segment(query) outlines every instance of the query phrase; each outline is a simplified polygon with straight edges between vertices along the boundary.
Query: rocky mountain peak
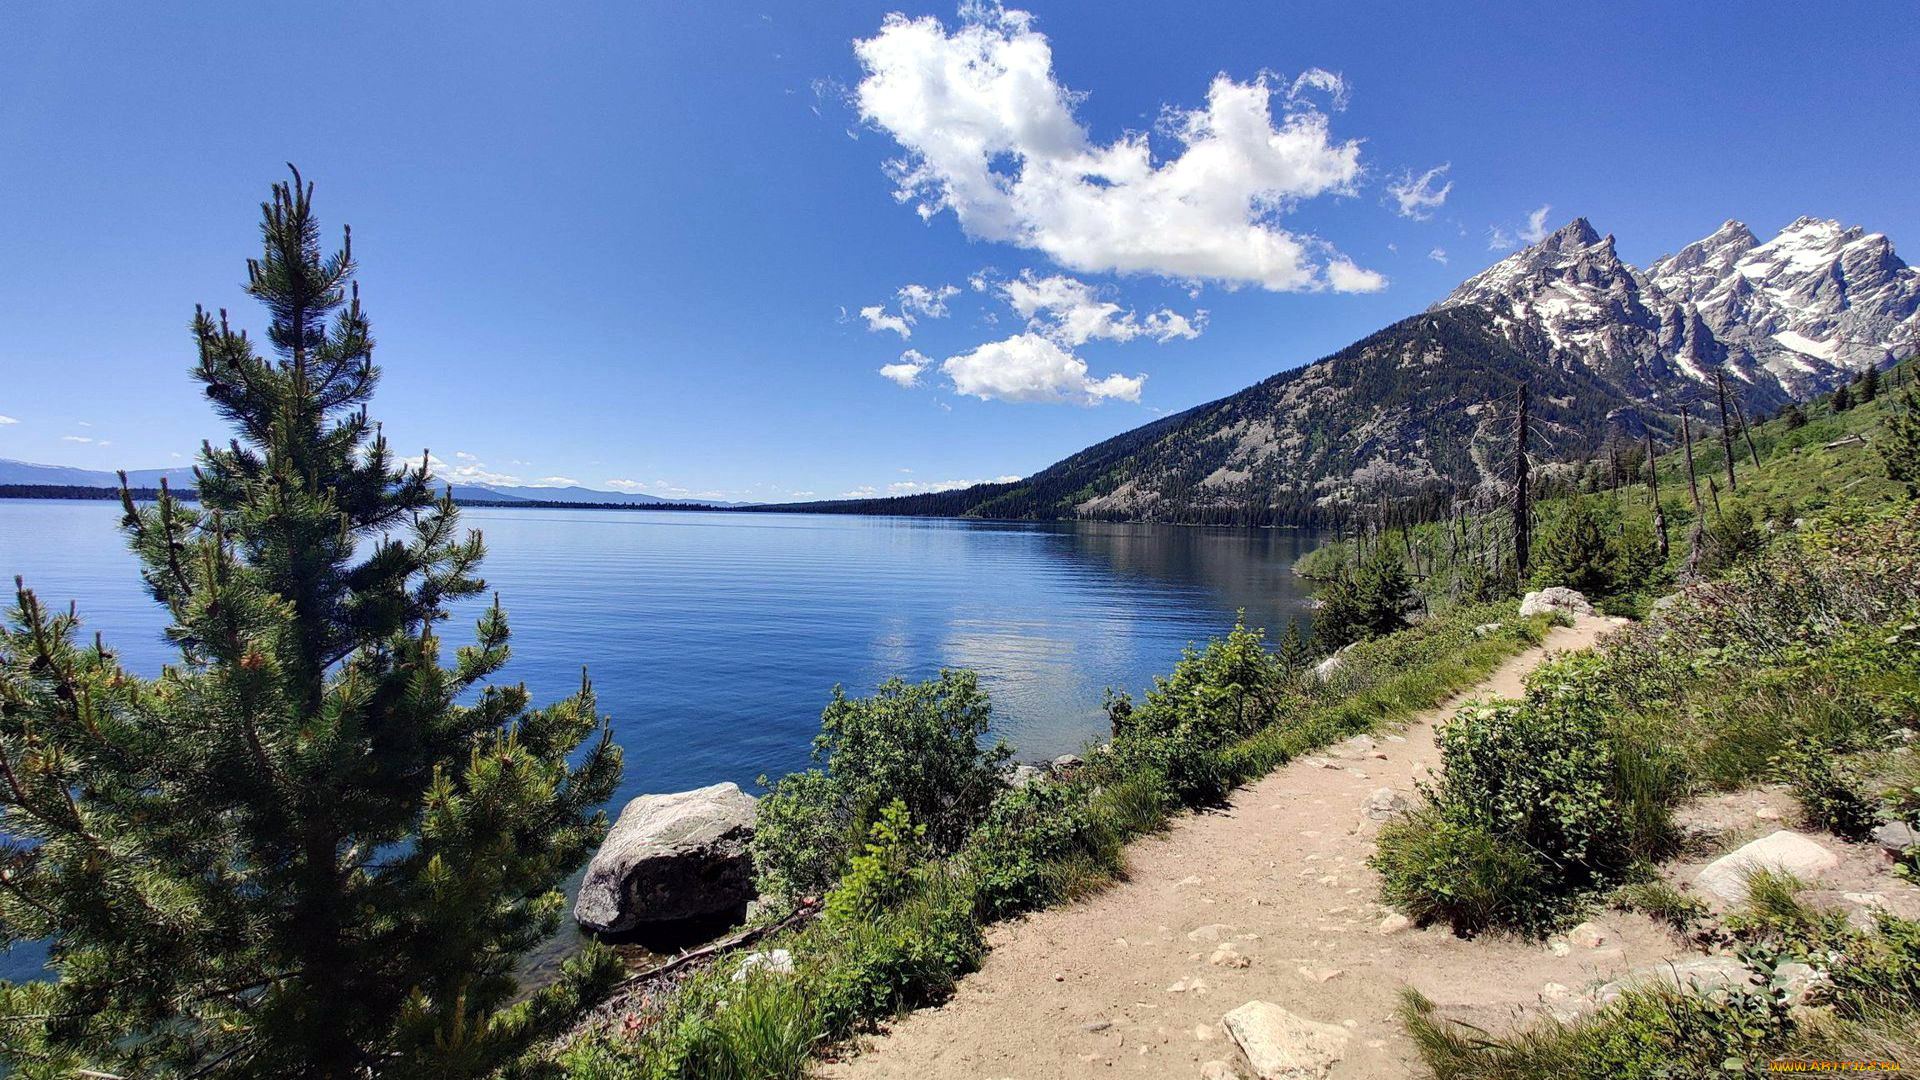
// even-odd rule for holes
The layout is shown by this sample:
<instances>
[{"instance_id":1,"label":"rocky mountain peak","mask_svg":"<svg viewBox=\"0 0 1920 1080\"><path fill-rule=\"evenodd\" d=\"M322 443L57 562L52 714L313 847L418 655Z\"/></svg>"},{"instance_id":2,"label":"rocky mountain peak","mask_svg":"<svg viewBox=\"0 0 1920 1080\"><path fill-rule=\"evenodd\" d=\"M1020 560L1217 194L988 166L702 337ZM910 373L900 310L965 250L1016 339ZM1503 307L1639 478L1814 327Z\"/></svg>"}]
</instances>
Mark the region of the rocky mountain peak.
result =
<instances>
[{"instance_id":1,"label":"rocky mountain peak","mask_svg":"<svg viewBox=\"0 0 1920 1080\"><path fill-rule=\"evenodd\" d=\"M1869 364L1886 363L1920 347L1920 275L1898 258L1886 236L1833 220L1803 215L1764 243L1736 218L1640 271L1618 259L1611 236L1602 238L1583 217L1466 281L1436 307L1475 305L1491 310L1510 336L1540 332L1569 363L1587 368L1641 396L1658 397L1674 378L1705 383L1723 369L1762 405L1822 391Z\"/></svg>"}]
</instances>

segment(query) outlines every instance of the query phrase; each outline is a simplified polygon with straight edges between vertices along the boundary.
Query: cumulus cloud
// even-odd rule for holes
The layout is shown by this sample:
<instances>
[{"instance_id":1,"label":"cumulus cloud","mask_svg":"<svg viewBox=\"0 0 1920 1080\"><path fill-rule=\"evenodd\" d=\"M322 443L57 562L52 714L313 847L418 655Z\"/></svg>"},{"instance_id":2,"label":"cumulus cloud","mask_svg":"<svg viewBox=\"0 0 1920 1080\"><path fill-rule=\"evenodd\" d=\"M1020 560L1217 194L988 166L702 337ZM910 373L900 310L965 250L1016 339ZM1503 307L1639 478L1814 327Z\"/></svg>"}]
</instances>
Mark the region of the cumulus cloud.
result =
<instances>
[{"instance_id":1,"label":"cumulus cloud","mask_svg":"<svg viewBox=\"0 0 1920 1080\"><path fill-rule=\"evenodd\" d=\"M915 350L907 349L897 362L884 365L878 369L879 374L904 388L910 388L917 385L921 375L932 363L931 359Z\"/></svg>"},{"instance_id":2,"label":"cumulus cloud","mask_svg":"<svg viewBox=\"0 0 1920 1080\"><path fill-rule=\"evenodd\" d=\"M1101 296L1093 285L1065 275L1038 276L1028 269L1017 278L998 283L994 291L1021 317L1027 320L1028 329L1042 334L1070 348L1097 339L1125 342L1143 337L1159 342L1198 337L1206 323L1206 311L1197 311L1191 318L1166 308L1142 317Z\"/></svg>"},{"instance_id":3,"label":"cumulus cloud","mask_svg":"<svg viewBox=\"0 0 1920 1080\"><path fill-rule=\"evenodd\" d=\"M539 478L528 485L535 487L565 487L578 486L579 482L573 478L558 475Z\"/></svg>"},{"instance_id":4,"label":"cumulus cloud","mask_svg":"<svg viewBox=\"0 0 1920 1080\"><path fill-rule=\"evenodd\" d=\"M1429 251L1427 257L1432 260L1443 265L1448 264L1448 253L1442 248L1436 246Z\"/></svg>"},{"instance_id":5,"label":"cumulus cloud","mask_svg":"<svg viewBox=\"0 0 1920 1080\"><path fill-rule=\"evenodd\" d=\"M940 366L958 394L1014 402L1072 402L1090 405L1113 399L1138 402L1145 376L1110 375L1097 379L1090 376L1086 362L1048 337L1029 331L998 341L985 343L966 353L948 357Z\"/></svg>"},{"instance_id":6,"label":"cumulus cloud","mask_svg":"<svg viewBox=\"0 0 1920 1080\"><path fill-rule=\"evenodd\" d=\"M1443 205L1453 186L1451 181L1439 182L1450 167L1450 163L1443 163L1416 176L1409 170L1405 170L1387 185L1387 191L1397 205L1397 211L1401 216L1418 220L1427 220L1434 210Z\"/></svg>"},{"instance_id":7,"label":"cumulus cloud","mask_svg":"<svg viewBox=\"0 0 1920 1080\"><path fill-rule=\"evenodd\" d=\"M1546 222L1551 209L1551 205L1543 205L1528 214L1526 224L1512 229L1502 225L1489 226L1489 250L1506 250L1519 246L1535 244L1544 239L1547 233Z\"/></svg>"},{"instance_id":8,"label":"cumulus cloud","mask_svg":"<svg viewBox=\"0 0 1920 1080\"><path fill-rule=\"evenodd\" d=\"M455 451L455 458L464 461L478 461L477 456L471 453L463 451Z\"/></svg>"},{"instance_id":9,"label":"cumulus cloud","mask_svg":"<svg viewBox=\"0 0 1920 1080\"><path fill-rule=\"evenodd\" d=\"M1265 72L1247 83L1217 75L1200 108L1164 110L1158 130L1178 152L1155 157L1146 132L1129 133L1105 145L1094 140L1073 115L1079 96L1055 80L1049 43L1025 12L969 3L952 32L937 18L889 15L874 36L854 42L865 75L852 94L862 121L892 136L904 152L887 166L899 201L913 204L926 220L950 210L968 236L1043 252L1068 270L1152 273L1176 279L1290 291L1380 287L1378 274L1331 270L1338 255L1326 241L1281 227L1279 219L1304 199L1352 193L1362 174L1359 142L1332 137L1327 114L1303 100L1305 90L1329 92L1337 108L1346 88L1337 76L1316 69L1288 84ZM1285 97L1280 115L1273 110L1276 95Z\"/></svg>"},{"instance_id":10,"label":"cumulus cloud","mask_svg":"<svg viewBox=\"0 0 1920 1080\"><path fill-rule=\"evenodd\" d=\"M904 340L911 337L912 328L920 318L936 319L946 317L949 313L947 301L961 292L957 286L947 285L932 288L910 282L896 290L895 298L899 309L898 313L890 313L884 304L865 306L858 313L867 323L869 332L894 331Z\"/></svg>"}]
</instances>

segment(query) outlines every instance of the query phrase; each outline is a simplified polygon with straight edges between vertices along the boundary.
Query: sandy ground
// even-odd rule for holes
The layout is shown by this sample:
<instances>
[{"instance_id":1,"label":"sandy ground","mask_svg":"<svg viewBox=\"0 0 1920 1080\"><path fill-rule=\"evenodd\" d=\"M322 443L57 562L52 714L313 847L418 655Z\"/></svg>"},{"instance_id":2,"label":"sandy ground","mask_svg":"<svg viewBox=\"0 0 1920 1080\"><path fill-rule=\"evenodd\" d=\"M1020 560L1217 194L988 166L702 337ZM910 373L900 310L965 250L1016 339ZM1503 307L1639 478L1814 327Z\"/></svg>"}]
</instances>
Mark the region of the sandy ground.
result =
<instances>
[{"instance_id":1,"label":"sandy ground","mask_svg":"<svg viewBox=\"0 0 1920 1080\"><path fill-rule=\"evenodd\" d=\"M1432 728L1467 699L1520 696L1523 678L1552 652L1585 648L1611 627L1607 619L1591 618L1553 632L1544 646L1515 657L1467 696L1419 717L1400 733L1342 744L1322 757L1301 759L1242 790L1225 810L1181 817L1167 832L1132 846L1126 881L1087 901L1001 925L990 931L991 954L945 1005L903 1017L883 1036L862 1040L857 1057L822 1067L827 1077L913 1080L1041 1080L1062 1077L1197 1077L1205 1061L1240 1061L1220 1022L1225 1013L1251 999L1265 1000L1313 1020L1347 1025L1355 1033L1334 1078L1414 1075L1416 1056L1394 1015L1400 989L1411 984L1436 1002L1447 1016L1494 1028L1541 1009L1542 990L1550 983L1576 989L1688 951L1674 935L1640 915L1596 914L1606 941L1559 955L1541 944L1495 939L1465 941L1440 928L1383 933L1377 876L1365 865L1377 827L1363 812L1372 793L1386 785L1412 796L1412 782L1439 764ZM1212 962L1222 945L1246 959L1245 967Z\"/></svg>"}]
</instances>

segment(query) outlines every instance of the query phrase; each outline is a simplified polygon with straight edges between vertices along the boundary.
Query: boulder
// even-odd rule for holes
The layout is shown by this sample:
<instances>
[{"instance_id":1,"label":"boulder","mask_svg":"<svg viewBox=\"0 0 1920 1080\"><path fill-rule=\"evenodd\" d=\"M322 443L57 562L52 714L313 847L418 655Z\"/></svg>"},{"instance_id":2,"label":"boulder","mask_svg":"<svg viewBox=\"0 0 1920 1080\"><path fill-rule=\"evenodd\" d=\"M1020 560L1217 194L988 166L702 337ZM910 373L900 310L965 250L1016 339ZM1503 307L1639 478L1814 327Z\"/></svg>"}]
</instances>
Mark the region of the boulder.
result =
<instances>
[{"instance_id":1,"label":"boulder","mask_svg":"<svg viewBox=\"0 0 1920 1080\"><path fill-rule=\"evenodd\" d=\"M1521 618L1557 612L1572 616L1590 616L1594 614L1594 608L1584 595L1573 589L1556 586L1528 593L1524 596L1519 611Z\"/></svg>"},{"instance_id":2,"label":"boulder","mask_svg":"<svg viewBox=\"0 0 1920 1080\"><path fill-rule=\"evenodd\" d=\"M1084 764L1083 759L1073 754L1062 754L1051 761L1051 770L1056 773L1066 773L1081 768Z\"/></svg>"},{"instance_id":3,"label":"boulder","mask_svg":"<svg viewBox=\"0 0 1920 1080\"><path fill-rule=\"evenodd\" d=\"M1696 879L1697 887L1729 905L1736 905L1745 901L1747 892L1746 876L1756 870L1764 869L1790 874L1809 883L1840 864L1839 857L1812 839L1791 830L1779 830L1765 837L1755 840L1716 860L1701 870Z\"/></svg>"},{"instance_id":4,"label":"boulder","mask_svg":"<svg viewBox=\"0 0 1920 1080\"><path fill-rule=\"evenodd\" d=\"M1311 1021L1265 1001L1250 1001L1224 1016L1224 1023L1229 1033L1245 1055L1255 1077L1261 1080L1318 1080L1327 1076L1334 1065L1344 1056L1351 1035L1345 1027Z\"/></svg>"},{"instance_id":5,"label":"boulder","mask_svg":"<svg viewBox=\"0 0 1920 1080\"><path fill-rule=\"evenodd\" d=\"M1047 774L1045 770L1031 764L1014 764L1002 772L1002 780L1008 787L1016 790L1024 788L1044 778Z\"/></svg>"},{"instance_id":6,"label":"boulder","mask_svg":"<svg viewBox=\"0 0 1920 1080\"><path fill-rule=\"evenodd\" d=\"M1911 824L1896 821L1881 825L1872 831L1872 840L1886 850L1896 856L1911 847L1920 846L1920 835Z\"/></svg>"},{"instance_id":7,"label":"boulder","mask_svg":"<svg viewBox=\"0 0 1920 1080\"><path fill-rule=\"evenodd\" d=\"M1479 638L1485 638L1499 631L1504 625L1498 622L1490 622L1476 625L1473 629L1474 635Z\"/></svg>"},{"instance_id":8,"label":"boulder","mask_svg":"<svg viewBox=\"0 0 1920 1080\"><path fill-rule=\"evenodd\" d=\"M1324 658L1313 666L1313 672L1316 679L1321 682L1329 682L1344 666L1344 658L1338 654Z\"/></svg>"},{"instance_id":9,"label":"boulder","mask_svg":"<svg viewBox=\"0 0 1920 1080\"><path fill-rule=\"evenodd\" d=\"M589 866L574 909L575 920L586 930L618 934L644 923L673 921L724 913L747 904L754 896L752 865L748 846L754 831L756 801L730 782L679 793L643 795L629 801Z\"/></svg>"}]
</instances>

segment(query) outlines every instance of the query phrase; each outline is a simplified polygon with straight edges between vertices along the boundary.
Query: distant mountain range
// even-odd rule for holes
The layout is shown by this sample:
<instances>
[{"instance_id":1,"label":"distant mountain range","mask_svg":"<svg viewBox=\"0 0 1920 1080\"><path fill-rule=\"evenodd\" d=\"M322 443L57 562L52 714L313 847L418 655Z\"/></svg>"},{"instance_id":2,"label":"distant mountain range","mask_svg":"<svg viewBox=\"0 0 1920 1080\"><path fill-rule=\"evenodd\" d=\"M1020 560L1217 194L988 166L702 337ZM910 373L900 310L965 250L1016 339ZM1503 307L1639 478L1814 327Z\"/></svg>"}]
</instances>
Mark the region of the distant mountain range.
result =
<instances>
[{"instance_id":1,"label":"distant mountain range","mask_svg":"<svg viewBox=\"0 0 1920 1080\"><path fill-rule=\"evenodd\" d=\"M1682 404L1717 424L1716 372L1739 405L1756 414L1830 389L1869 366L1885 366L1920 349L1920 274L1900 260L1886 236L1803 217L1764 244L1736 220L1640 270L1618 259L1613 242L1581 218L1469 279L1425 313L1402 320L1326 358L1098 444L1018 482L901 498L806 504L785 509L1012 518L1087 518L1252 524L1309 524L1357 502L1429 491L1468 491L1501 477L1511 459L1513 392L1522 381L1531 387L1533 457L1570 460L1594 453L1610 439L1655 430L1669 437Z\"/></svg>"},{"instance_id":2,"label":"distant mountain range","mask_svg":"<svg viewBox=\"0 0 1920 1080\"><path fill-rule=\"evenodd\" d=\"M640 493L595 490L577 486L557 487L455 485L450 485L457 502L529 502L617 505L682 505L737 506L742 504L699 499L671 499ZM0 459L0 485L68 486L118 489L120 479L112 472ZM132 470L127 479L134 488L156 488L163 477L173 486L188 490L195 484L191 467L161 470Z\"/></svg>"}]
</instances>

